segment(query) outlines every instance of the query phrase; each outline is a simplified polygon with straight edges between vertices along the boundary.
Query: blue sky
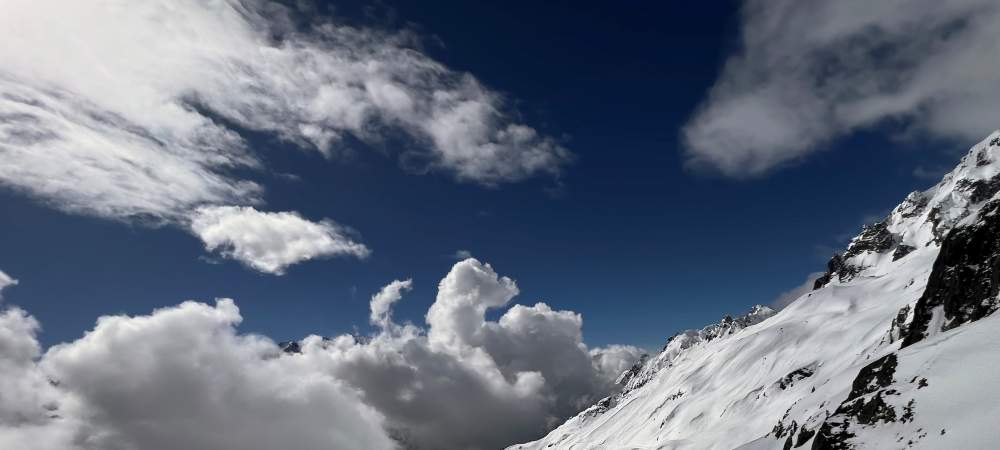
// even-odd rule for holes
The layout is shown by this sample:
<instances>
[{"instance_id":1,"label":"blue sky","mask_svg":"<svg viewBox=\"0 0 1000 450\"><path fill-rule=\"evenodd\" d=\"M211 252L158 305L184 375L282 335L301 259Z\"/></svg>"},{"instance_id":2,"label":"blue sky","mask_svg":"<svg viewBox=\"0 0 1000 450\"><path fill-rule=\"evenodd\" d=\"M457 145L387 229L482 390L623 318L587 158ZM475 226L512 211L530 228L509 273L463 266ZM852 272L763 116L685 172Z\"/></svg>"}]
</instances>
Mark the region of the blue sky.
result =
<instances>
[{"instance_id":1,"label":"blue sky","mask_svg":"<svg viewBox=\"0 0 1000 450\"><path fill-rule=\"evenodd\" d=\"M414 144L390 138L378 144L349 138L337 144L338 154L330 159L264 132L238 128L266 168L242 175L266 187L263 197L269 210L295 211L312 220L328 217L352 229L372 252L368 258L338 257L309 260L290 266L283 275L264 274L205 250L203 242L177 227L70 213L10 182L0 193L0 269L21 281L3 299L26 308L43 323L42 343L50 344L80 337L100 314L143 313L187 299L236 298L245 320L240 328L285 341L313 333L335 335L355 329L368 332L368 298L390 280L413 277L414 287L395 308L397 319L421 322L458 250L465 250L517 281L522 293L513 302L533 305L537 301L584 314L584 336L589 345L623 343L653 348L677 330L694 327L772 300L816 271L865 222L886 213L910 191L927 187L977 140L940 132L900 139L901 120L877 121L866 127L844 127L800 155L761 173L738 176L691 166L682 132L719 78L726 60L741 45L739 3L725 2L621 5L523 2L479 3L390 1L384 3L341 4L331 12L352 25L397 31L404 28L420 36L423 52L454 71L472 73L483 85L505 96L516 118L555 140L575 156L557 175L534 174L516 182L487 186L439 172L408 169L396 156Z\"/></svg>"}]
</instances>

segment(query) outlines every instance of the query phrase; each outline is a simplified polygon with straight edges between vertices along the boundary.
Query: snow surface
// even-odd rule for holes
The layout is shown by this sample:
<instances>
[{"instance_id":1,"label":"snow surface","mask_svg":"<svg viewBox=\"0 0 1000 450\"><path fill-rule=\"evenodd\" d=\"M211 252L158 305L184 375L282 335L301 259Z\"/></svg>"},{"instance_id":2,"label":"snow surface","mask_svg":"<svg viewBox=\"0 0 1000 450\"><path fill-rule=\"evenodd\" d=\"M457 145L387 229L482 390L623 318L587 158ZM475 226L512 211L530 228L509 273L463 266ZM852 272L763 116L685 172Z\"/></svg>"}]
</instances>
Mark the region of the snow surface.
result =
<instances>
[{"instance_id":1,"label":"snow surface","mask_svg":"<svg viewBox=\"0 0 1000 450\"><path fill-rule=\"evenodd\" d=\"M573 417L538 441L509 447L513 449L782 449L788 435L776 436L782 429L815 430L847 399L861 368L893 352L899 361L884 401L900 415L909 414L906 419L872 425L854 425L850 442L858 448L1000 449L1000 315L996 314L942 333L938 324L931 324L928 338L901 350L897 314L910 321L914 305L923 292L946 230L975 221L977 212L995 193L984 199L969 184L994 178L1000 171L1000 130L975 146L953 171L929 190L912 194L888 215L885 222L895 241L893 248L903 245L915 247L909 254L896 258L891 251L863 251L845 259L859 271L844 282L836 276L825 286L804 295L775 315L755 309L757 319L717 334L718 325L682 333L669 340L663 351L622 376L623 391ZM810 448L815 437L792 432L801 448Z\"/></svg>"}]
</instances>

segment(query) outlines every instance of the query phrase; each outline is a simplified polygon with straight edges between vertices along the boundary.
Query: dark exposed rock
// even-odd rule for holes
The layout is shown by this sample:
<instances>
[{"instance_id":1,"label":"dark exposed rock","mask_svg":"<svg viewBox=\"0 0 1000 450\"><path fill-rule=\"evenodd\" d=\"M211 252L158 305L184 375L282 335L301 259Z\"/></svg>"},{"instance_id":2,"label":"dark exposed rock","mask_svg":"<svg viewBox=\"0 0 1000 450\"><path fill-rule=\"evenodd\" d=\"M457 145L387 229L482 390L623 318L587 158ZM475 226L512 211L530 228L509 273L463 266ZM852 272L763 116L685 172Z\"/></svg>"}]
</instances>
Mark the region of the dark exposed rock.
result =
<instances>
[{"instance_id":1,"label":"dark exposed rock","mask_svg":"<svg viewBox=\"0 0 1000 450\"><path fill-rule=\"evenodd\" d=\"M816 431L807 429L803 426L801 430L798 435L796 443L794 447L797 448L802 446L812 438Z\"/></svg>"},{"instance_id":2,"label":"dark exposed rock","mask_svg":"<svg viewBox=\"0 0 1000 450\"><path fill-rule=\"evenodd\" d=\"M941 226L941 217L940 208L934 207L929 211L927 220L930 222L932 226L931 229L934 236L934 242L940 243L943 238L946 231Z\"/></svg>"},{"instance_id":3,"label":"dark exposed rock","mask_svg":"<svg viewBox=\"0 0 1000 450\"><path fill-rule=\"evenodd\" d=\"M893 253L893 262L904 257L917 248L909 245L901 244L896 247Z\"/></svg>"},{"instance_id":4,"label":"dark exposed rock","mask_svg":"<svg viewBox=\"0 0 1000 450\"><path fill-rule=\"evenodd\" d=\"M825 422L821 427L815 438L811 447L812 450L849 450L855 447L847 441L855 435L846 431L846 424L844 424L844 428L835 430L830 423Z\"/></svg>"},{"instance_id":5,"label":"dark exposed rock","mask_svg":"<svg viewBox=\"0 0 1000 450\"><path fill-rule=\"evenodd\" d=\"M916 304L913 321L903 343L904 348L923 339L929 331L944 331L989 315L999 307L997 295L1000 291L1000 200L994 200L984 206L980 212L978 221L973 224L953 229L945 238L928 280L926 290ZM942 306L945 319L941 330L928 330L934 310Z\"/></svg>"},{"instance_id":6,"label":"dark exposed rock","mask_svg":"<svg viewBox=\"0 0 1000 450\"><path fill-rule=\"evenodd\" d=\"M978 152L976 166L981 167L987 165L991 162L987 151L985 148Z\"/></svg>"},{"instance_id":7,"label":"dark exposed rock","mask_svg":"<svg viewBox=\"0 0 1000 450\"><path fill-rule=\"evenodd\" d=\"M775 311L771 308L761 305L754 305L746 314L735 317L726 314L718 323L709 325L698 331L699 336L705 341L711 341L717 338L733 334L744 328L754 325L774 315Z\"/></svg>"},{"instance_id":8,"label":"dark exposed rock","mask_svg":"<svg viewBox=\"0 0 1000 450\"><path fill-rule=\"evenodd\" d=\"M831 281L835 274L842 283L848 281L856 276L863 268L847 263L847 259L865 252L874 252L879 253L887 251L895 247L898 240L897 236L888 230L888 224L886 220L872 224L864 225L860 234L853 239L844 253L835 255L828 261L826 273L815 281L813 286L814 290L823 287ZM926 198L912 195L906 199L912 203L922 201L922 204L915 203L907 208L922 209L926 204ZM902 252L900 258L913 249L910 246L910 250L901 250L897 248L897 252Z\"/></svg>"},{"instance_id":9,"label":"dark exposed rock","mask_svg":"<svg viewBox=\"0 0 1000 450\"><path fill-rule=\"evenodd\" d=\"M960 180L955 184L958 190L969 192L969 201L973 204L980 203L990 199L998 192L1000 192L1000 176L988 179L979 179L971 181L967 179Z\"/></svg>"},{"instance_id":10,"label":"dark exposed rock","mask_svg":"<svg viewBox=\"0 0 1000 450\"><path fill-rule=\"evenodd\" d=\"M610 409L613 405L612 404L613 401L611 396L607 396L598 401L592 409L594 409L594 415L601 414L605 412Z\"/></svg>"},{"instance_id":11,"label":"dark exposed rock","mask_svg":"<svg viewBox=\"0 0 1000 450\"><path fill-rule=\"evenodd\" d=\"M814 374L814 370L813 366L806 366L793 371L781 378L778 382L778 387L783 390L794 385L795 382L802 379L810 377Z\"/></svg>"},{"instance_id":12,"label":"dark exposed rock","mask_svg":"<svg viewBox=\"0 0 1000 450\"><path fill-rule=\"evenodd\" d=\"M294 341L288 341L284 342L277 343L279 347L283 352L293 354L297 354L301 353L301 347L299 343Z\"/></svg>"},{"instance_id":13,"label":"dark exposed rock","mask_svg":"<svg viewBox=\"0 0 1000 450\"><path fill-rule=\"evenodd\" d=\"M841 450L855 448L848 440L854 436L849 429L852 424L872 425L881 422L895 422L897 419L896 410L883 399L893 391L884 389L892 383L897 363L897 356L893 353L878 359L862 368L852 384L852 389L848 397L836 410L833 414L825 420L818 431L812 446L812 450Z\"/></svg>"},{"instance_id":14,"label":"dark exposed rock","mask_svg":"<svg viewBox=\"0 0 1000 450\"><path fill-rule=\"evenodd\" d=\"M853 278L860 270L860 268L846 263L842 254L836 254L831 257L827 264L827 272L814 282L813 290L818 289L829 283L835 274L841 282L846 282Z\"/></svg>"},{"instance_id":15,"label":"dark exposed rock","mask_svg":"<svg viewBox=\"0 0 1000 450\"><path fill-rule=\"evenodd\" d=\"M897 208L897 210L902 218L909 218L916 217L924 211L930 199L924 194L920 192L911 192Z\"/></svg>"},{"instance_id":16,"label":"dark exposed rock","mask_svg":"<svg viewBox=\"0 0 1000 450\"><path fill-rule=\"evenodd\" d=\"M877 391L887 386L892 383L897 363L897 358L894 352L876 360L862 368L858 375L852 383L852 389L845 403L849 402L860 397Z\"/></svg>"},{"instance_id":17,"label":"dark exposed rock","mask_svg":"<svg viewBox=\"0 0 1000 450\"><path fill-rule=\"evenodd\" d=\"M831 278L831 273L828 272L815 280L813 286L813 291L821 288L828 284Z\"/></svg>"},{"instance_id":18,"label":"dark exposed rock","mask_svg":"<svg viewBox=\"0 0 1000 450\"><path fill-rule=\"evenodd\" d=\"M795 434L798 429L798 425L796 421L792 420L791 424L787 427L785 427L783 420L779 420L779 421L772 430L772 433L778 438L788 435L790 439ZM786 414L787 417L787 411Z\"/></svg>"},{"instance_id":19,"label":"dark exposed rock","mask_svg":"<svg viewBox=\"0 0 1000 450\"><path fill-rule=\"evenodd\" d=\"M842 255L835 253L827 263L827 272L815 280L813 290L818 289L824 286L830 282L833 276L845 268L845 266Z\"/></svg>"},{"instance_id":20,"label":"dark exposed rock","mask_svg":"<svg viewBox=\"0 0 1000 450\"><path fill-rule=\"evenodd\" d=\"M852 240L844 254L844 259L855 256L867 251L876 252L883 252L892 248L896 244L895 236L889 231L887 221L883 221L863 226L861 233Z\"/></svg>"},{"instance_id":21,"label":"dark exposed rock","mask_svg":"<svg viewBox=\"0 0 1000 450\"><path fill-rule=\"evenodd\" d=\"M915 405L915 401L911 399L908 403L903 409L903 413L900 419L903 422L912 422L914 418Z\"/></svg>"},{"instance_id":22,"label":"dark exposed rock","mask_svg":"<svg viewBox=\"0 0 1000 450\"><path fill-rule=\"evenodd\" d=\"M620 374L615 383L623 386L627 384L642 371L643 367L648 359L649 354L642 354L639 360L621 374Z\"/></svg>"},{"instance_id":23,"label":"dark exposed rock","mask_svg":"<svg viewBox=\"0 0 1000 450\"><path fill-rule=\"evenodd\" d=\"M684 334L684 332L677 332L668 337L660 351L664 351L669 347L670 343L676 339Z\"/></svg>"},{"instance_id":24,"label":"dark exposed rock","mask_svg":"<svg viewBox=\"0 0 1000 450\"><path fill-rule=\"evenodd\" d=\"M903 338L908 334L909 324L907 321L911 309L909 305L906 305L898 310L897 314L893 319L890 326L889 335L889 342L894 342Z\"/></svg>"}]
</instances>

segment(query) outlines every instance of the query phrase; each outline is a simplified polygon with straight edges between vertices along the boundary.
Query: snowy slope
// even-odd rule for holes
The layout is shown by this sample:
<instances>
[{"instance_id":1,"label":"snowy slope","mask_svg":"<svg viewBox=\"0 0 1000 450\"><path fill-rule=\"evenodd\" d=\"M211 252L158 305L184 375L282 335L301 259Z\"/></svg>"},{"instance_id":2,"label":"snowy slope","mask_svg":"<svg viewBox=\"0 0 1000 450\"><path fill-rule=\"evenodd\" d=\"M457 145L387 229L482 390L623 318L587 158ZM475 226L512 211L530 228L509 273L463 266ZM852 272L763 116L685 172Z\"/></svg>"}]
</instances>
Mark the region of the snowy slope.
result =
<instances>
[{"instance_id":1,"label":"snowy slope","mask_svg":"<svg viewBox=\"0 0 1000 450\"><path fill-rule=\"evenodd\" d=\"M647 359L621 376L622 392L599 403L561 425L539 441L510 447L514 449L744 449L941 448L1000 449L1000 314L994 314L1000 282L1000 198L1000 130L972 148L955 169L928 191L912 193L881 222L865 227L843 253L831 259L827 275L818 280L816 288L777 313L757 307L746 316L671 337L660 354Z\"/></svg>"}]
</instances>

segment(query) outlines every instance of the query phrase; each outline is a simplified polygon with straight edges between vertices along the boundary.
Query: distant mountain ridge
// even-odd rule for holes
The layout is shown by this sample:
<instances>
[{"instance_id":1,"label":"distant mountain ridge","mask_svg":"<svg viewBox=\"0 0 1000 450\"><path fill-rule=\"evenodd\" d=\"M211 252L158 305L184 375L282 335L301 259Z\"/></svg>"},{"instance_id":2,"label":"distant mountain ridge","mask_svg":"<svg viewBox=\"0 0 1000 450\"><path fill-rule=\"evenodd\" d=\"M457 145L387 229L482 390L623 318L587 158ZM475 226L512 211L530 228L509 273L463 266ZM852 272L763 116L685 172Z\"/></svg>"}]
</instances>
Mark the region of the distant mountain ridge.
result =
<instances>
[{"instance_id":1,"label":"distant mountain ridge","mask_svg":"<svg viewBox=\"0 0 1000 450\"><path fill-rule=\"evenodd\" d=\"M815 282L815 288L779 312L757 305L746 315L671 336L659 354L644 359L618 377L620 392L583 411L537 441L509 447L513 449L816 449L869 449L938 448L993 449L1000 443L1000 314L993 314L1000 306L1000 130L976 145L940 182L926 191L910 193L883 221L868 225L828 263L827 272Z\"/></svg>"}]
</instances>

